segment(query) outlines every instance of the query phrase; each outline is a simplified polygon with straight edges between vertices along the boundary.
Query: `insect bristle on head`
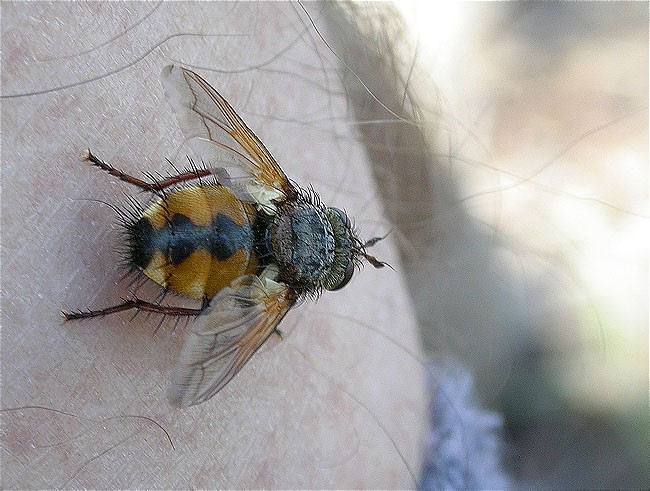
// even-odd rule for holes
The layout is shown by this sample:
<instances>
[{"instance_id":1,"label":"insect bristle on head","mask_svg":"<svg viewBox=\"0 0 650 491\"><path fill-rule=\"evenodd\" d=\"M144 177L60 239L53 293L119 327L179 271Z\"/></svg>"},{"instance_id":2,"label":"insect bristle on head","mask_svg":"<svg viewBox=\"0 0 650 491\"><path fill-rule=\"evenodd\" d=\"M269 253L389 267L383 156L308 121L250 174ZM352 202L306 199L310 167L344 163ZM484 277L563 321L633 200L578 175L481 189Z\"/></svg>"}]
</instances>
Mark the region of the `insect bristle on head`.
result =
<instances>
[{"instance_id":1,"label":"insect bristle on head","mask_svg":"<svg viewBox=\"0 0 650 491\"><path fill-rule=\"evenodd\" d=\"M387 235L383 235L385 236L371 238L364 243L356 250L357 254L365 258L371 265L377 269L382 268L386 266L394 270L394 268L389 264L385 262L379 260L374 256L371 255L366 252L366 248L374 246L377 243L387 237Z\"/></svg>"},{"instance_id":2,"label":"insect bristle on head","mask_svg":"<svg viewBox=\"0 0 650 491\"><path fill-rule=\"evenodd\" d=\"M364 242L359 239L359 235L357 230L349 216L345 211L331 206L329 209L337 213L340 217L344 224L349 230L352 237L352 245L353 259L358 267L362 265L362 263L358 262L359 257L363 257L373 266L378 269L387 266L392 269L393 269L389 264L378 260L373 256L366 252L366 248L371 247L380 241L386 238L388 234L380 237L375 237Z\"/></svg>"},{"instance_id":3,"label":"insect bristle on head","mask_svg":"<svg viewBox=\"0 0 650 491\"><path fill-rule=\"evenodd\" d=\"M374 237L362 243L356 228L345 211L337 208L329 208L339 214L351 233L353 242L352 246L353 258L357 266L363 266L359 259L361 257L365 258L367 262L377 269L387 266L392 269L394 269L390 264L386 263L367 253L366 249L373 246L388 236L388 234L380 237Z\"/></svg>"}]
</instances>

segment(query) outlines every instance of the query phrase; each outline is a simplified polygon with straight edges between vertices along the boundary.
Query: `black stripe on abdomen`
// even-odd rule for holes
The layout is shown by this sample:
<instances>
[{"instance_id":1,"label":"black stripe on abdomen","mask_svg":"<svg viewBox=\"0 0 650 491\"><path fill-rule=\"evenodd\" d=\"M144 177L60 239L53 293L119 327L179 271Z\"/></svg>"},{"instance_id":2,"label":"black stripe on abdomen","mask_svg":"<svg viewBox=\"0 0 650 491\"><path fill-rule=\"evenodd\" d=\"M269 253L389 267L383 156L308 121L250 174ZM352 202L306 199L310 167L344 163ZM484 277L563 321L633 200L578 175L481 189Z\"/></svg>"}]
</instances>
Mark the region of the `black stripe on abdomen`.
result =
<instances>
[{"instance_id":1,"label":"black stripe on abdomen","mask_svg":"<svg viewBox=\"0 0 650 491\"><path fill-rule=\"evenodd\" d=\"M198 250L204 250L222 261L226 260L239 250L251 251L254 243L253 232L248 224L240 225L227 216L222 214L217 215L209 226L197 226L187 216L180 214L175 214L167 227L160 229L154 228L148 219L142 218L129 227L131 255L133 263L140 268L146 268L155 252L161 252L170 259L172 265L179 265L193 253Z\"/></svg>"}]
</instances>

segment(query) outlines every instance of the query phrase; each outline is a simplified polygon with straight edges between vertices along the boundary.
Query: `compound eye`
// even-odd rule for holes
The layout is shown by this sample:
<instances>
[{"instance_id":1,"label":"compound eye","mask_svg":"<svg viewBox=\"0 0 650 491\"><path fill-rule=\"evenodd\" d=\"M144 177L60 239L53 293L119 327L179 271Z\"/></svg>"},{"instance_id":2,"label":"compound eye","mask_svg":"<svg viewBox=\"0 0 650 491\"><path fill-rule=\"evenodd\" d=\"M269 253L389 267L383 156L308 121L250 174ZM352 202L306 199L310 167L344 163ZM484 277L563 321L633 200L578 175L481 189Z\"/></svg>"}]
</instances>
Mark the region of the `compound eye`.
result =
<instances>
[{"instance_id":1,"label":"compound eye","mask_svg":"<svg viewBox=\"0 0 650 491\"><path fill-rule=\"evenodd\" d=\"M340 209L335 207L328 208L337 214L343 223L346 227L347 228L351 228L352 226L350 219L344 211Z\"/></svg>"},{"instance_id":2,"label":"compound eye","mask_svg":"<svg viewBox=\"0 0 650 491\"><path fill-rule=\"evenodd\" d=\"M352 277L354 272L354 265L352 261L348 263L344 276L340 283L334 287L331 291L335 291L341 289L348 284Z\"/></svg>"}]
</instances>

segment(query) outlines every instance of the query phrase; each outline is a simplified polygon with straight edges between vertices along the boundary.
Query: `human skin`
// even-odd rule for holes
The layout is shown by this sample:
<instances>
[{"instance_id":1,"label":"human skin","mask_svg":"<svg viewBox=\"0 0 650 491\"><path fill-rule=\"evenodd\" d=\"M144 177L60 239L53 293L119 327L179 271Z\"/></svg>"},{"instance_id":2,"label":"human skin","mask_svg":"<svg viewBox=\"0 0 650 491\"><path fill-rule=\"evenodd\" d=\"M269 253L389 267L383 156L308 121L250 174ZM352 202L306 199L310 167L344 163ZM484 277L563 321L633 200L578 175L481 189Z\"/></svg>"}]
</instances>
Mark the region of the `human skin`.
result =
<instances>
[{"instance_id":1,"label":"human skin","mask_svg":"<svg viewBox=\"0 0 650 491\"><path fill-rule=\"evenodd\" d=\"M87 146L99 157L133 175L174 173L166 159L183 168L189 152L163 94L159 75L164 66L175 62L196 70L224 95L267 146L293 181L316 188L325 204L347 210L365 239L390 231L373 185L363 147L357 139L336 73L339 68L298 5L217 3L129 4L2 3L2 487L239 488L413 488L419 472L427 404L415 325L390 236L371 251L396 269L364 267L345 289L297 306L280 325L284 338L273 337L224 390L202 405L180 410L170 406L166 395L170 377L185 336L186 323L128 312L77 323L62 323L59 310L99 308L117 304L134 290L118 266L121 235L111 206L128 206L124 192L145 203L148 198L134 188L80 161ZM137 290L138 295L153 301L161 290L150 282ZM197 306L178 297L166 296L163 303ZM309 7L318 24L319 4Z\"/></svg>"}]
</instances>

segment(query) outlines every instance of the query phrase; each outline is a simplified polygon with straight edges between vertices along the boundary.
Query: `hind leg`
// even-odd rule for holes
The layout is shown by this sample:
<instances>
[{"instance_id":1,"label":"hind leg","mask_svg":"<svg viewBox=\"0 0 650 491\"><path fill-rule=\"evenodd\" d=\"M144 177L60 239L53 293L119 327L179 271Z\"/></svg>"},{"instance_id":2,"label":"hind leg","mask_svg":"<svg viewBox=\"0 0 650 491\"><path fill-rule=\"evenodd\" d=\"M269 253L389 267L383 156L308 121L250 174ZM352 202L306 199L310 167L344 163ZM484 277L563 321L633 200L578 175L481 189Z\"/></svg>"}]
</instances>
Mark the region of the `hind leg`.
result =
<instances>
[{"instance_id":1,"label":"hind leg","mask_svg":"<svg viewBox=\"0 0 650 491\"><path fill-rule=\"evenodd\" d=\"M120 304L102 309L98 310L76 311L69 312L61 311L61 314L65 321L78 320L100 317L120 312L131 310L150 312L173 316L198 316L203 310L203 308L198 309L192 308L186 308L160 305L145 301L138 298L131 300L127 300Z\"/></svg>"},{"instance_id":2,"label":"hind leg","mask_svg":"<svg viewBox=\"0 0 650 491\"><path fill-rule=\"evenodd\" d=\"M147 191L154 192L161 191L171 186L187 181L209 176L212 174L208 169L196 169L185 172L179 174L160 181L151 183L127 174L108 163L98 158L88 149L84 156L84 160L118 178L123 181Z\"/></svg>"}]
</instances>

